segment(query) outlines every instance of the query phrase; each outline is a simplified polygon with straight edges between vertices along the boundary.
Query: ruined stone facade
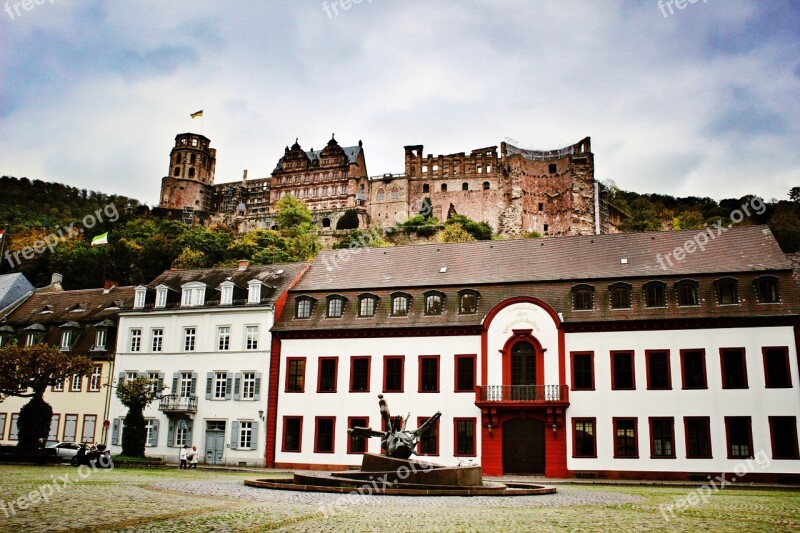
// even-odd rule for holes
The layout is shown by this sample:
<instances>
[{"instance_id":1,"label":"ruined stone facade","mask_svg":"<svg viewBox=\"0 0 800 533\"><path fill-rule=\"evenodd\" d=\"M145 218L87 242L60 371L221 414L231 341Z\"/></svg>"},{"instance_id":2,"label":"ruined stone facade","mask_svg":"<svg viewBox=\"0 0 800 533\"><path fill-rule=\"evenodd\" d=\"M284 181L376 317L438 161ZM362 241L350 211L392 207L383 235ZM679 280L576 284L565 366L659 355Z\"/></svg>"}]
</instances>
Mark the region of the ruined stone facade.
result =
<instances>
[{"instance_id":1,"label":"ruined stone facade","mask_svg":"<svg viewBox=\"0 0 800 533\"><path fill-rule=\"evenodd\" d=\"M205 137L189 133L178 135L170 157L170 176L162 179L161 208L179 211L187 221L186 210L195 212L193 223L229 225L240 232L274 227L275 204L284 196L293 195L307 204L321 232L335 231L338 219L350 208L357 212L361 228L373 225L388 228L419 213L430 213L441 221L457 214L488 223L500 234L515 235L536 231L545 236L589 234L614 232L616 216L610 216L603 188L594 181L594 163L589 137L563 149L548 151L525 150L504 142L499 150L494 146L449 155L423 156L423 145L405 145L405 173L368 177L362 141L354 146L341 147L333 137L321 151L304 150L297 141L285 149L270 177L248 181L246 170L241 182L213 184L213 175L216 152Z\"/></svg>"}]
</instances>

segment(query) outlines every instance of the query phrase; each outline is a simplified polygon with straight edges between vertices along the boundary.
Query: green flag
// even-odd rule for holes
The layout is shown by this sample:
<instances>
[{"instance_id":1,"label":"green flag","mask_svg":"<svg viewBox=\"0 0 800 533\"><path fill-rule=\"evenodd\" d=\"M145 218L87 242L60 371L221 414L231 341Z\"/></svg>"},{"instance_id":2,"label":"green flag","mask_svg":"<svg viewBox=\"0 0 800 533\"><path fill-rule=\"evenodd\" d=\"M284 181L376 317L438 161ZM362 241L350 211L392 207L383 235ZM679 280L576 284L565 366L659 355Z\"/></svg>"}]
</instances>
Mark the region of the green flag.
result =
<instances>
[{"instance_id":1,"label":"green flag","mask_svg":"<svg viewBox=\"0 0 800 533\"><path fill-rule=\"evenodd\" d=\"M103 233L103 234L96 236L92 239L91 244L92 246L99 245L108 244L108 232Z\"/></svg>"}]
</instances>

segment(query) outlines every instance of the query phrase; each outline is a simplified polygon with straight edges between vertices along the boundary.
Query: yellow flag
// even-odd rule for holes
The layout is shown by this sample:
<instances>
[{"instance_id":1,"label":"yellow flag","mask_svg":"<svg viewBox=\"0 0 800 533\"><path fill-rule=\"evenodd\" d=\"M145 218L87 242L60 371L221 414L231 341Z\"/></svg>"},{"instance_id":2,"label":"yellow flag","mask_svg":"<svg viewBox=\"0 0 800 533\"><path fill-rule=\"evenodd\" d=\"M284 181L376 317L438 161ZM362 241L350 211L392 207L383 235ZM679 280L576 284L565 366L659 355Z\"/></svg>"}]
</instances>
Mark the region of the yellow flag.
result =
<instances>
[{"instance_id":1,"label":"yellow flag","mask_svg":"<svg viewBox=\"0 0 800 533\"><path fill-rule=\"evenodd\" d=\"M199 116L202 117L203 115L203 110L200 110L190 115L192 119L193 119Z\"/></svg>"}]
</instances>

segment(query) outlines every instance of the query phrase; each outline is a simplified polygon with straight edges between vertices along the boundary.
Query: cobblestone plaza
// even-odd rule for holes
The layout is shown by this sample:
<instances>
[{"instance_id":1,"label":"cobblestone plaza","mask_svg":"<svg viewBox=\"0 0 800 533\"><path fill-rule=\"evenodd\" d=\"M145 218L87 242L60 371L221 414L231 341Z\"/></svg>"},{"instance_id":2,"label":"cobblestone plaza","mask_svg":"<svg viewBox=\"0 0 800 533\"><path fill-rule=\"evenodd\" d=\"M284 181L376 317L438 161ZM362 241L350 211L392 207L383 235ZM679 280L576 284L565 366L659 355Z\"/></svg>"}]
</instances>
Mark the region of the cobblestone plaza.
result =
<instances>
[{"instance_id":1,"label":"cobblestone plaza","mask_svg":"<svg viewBox=\"0 0 800 533\"><path fill-rule=\"evenodd\" d=\"M586 483L559 484L557 495L497 498L485 497L426 497L371 496L340 500L342 495L263 490L244 486L244 479L278 475L248 472L113 469L94 472L66 467L29 467L3 466L0 531L265 531L491 531L642 531L661 530L684 531L765 531L800 529L800 491L744 487L731 484L693 505L690 496L698 487L685 486L597 485ZM683 499L689 502L681 511L664 512L665 507Z\"/></svg>"}]
</instances>

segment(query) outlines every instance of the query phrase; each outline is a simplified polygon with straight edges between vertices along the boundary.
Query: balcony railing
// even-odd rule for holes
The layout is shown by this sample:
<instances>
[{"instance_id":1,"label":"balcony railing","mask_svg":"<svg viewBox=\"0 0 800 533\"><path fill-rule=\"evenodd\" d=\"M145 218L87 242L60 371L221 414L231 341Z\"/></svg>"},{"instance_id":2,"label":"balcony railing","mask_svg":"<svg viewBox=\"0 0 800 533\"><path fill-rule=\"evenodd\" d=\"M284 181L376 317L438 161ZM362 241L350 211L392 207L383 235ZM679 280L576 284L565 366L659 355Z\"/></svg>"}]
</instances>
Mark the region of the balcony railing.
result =
<instances>
[{"instance_id":1,"label":"balcony railing","mask_svg":"<svg viewBox=\"0 0 800 533\"><path fill-rule=\"evenodd\" d=\"M167 395L161 397L159 404L159 410L166 412L188 412L195 413L197 410L198 397L194 396L184 397L176 395Z\"/></svg>"},{"instance_id":2,"label":"balcony railing","mask_svg":"<svg viewBox=\"0 0 800 533\"><path fill-rule=\"evenodd\" d=\"M518 402L535 403L558 402L568 402L568 385L491 385L489 386L478 386L476 393L476 402Z\"/></svg>"}]
</instances>

